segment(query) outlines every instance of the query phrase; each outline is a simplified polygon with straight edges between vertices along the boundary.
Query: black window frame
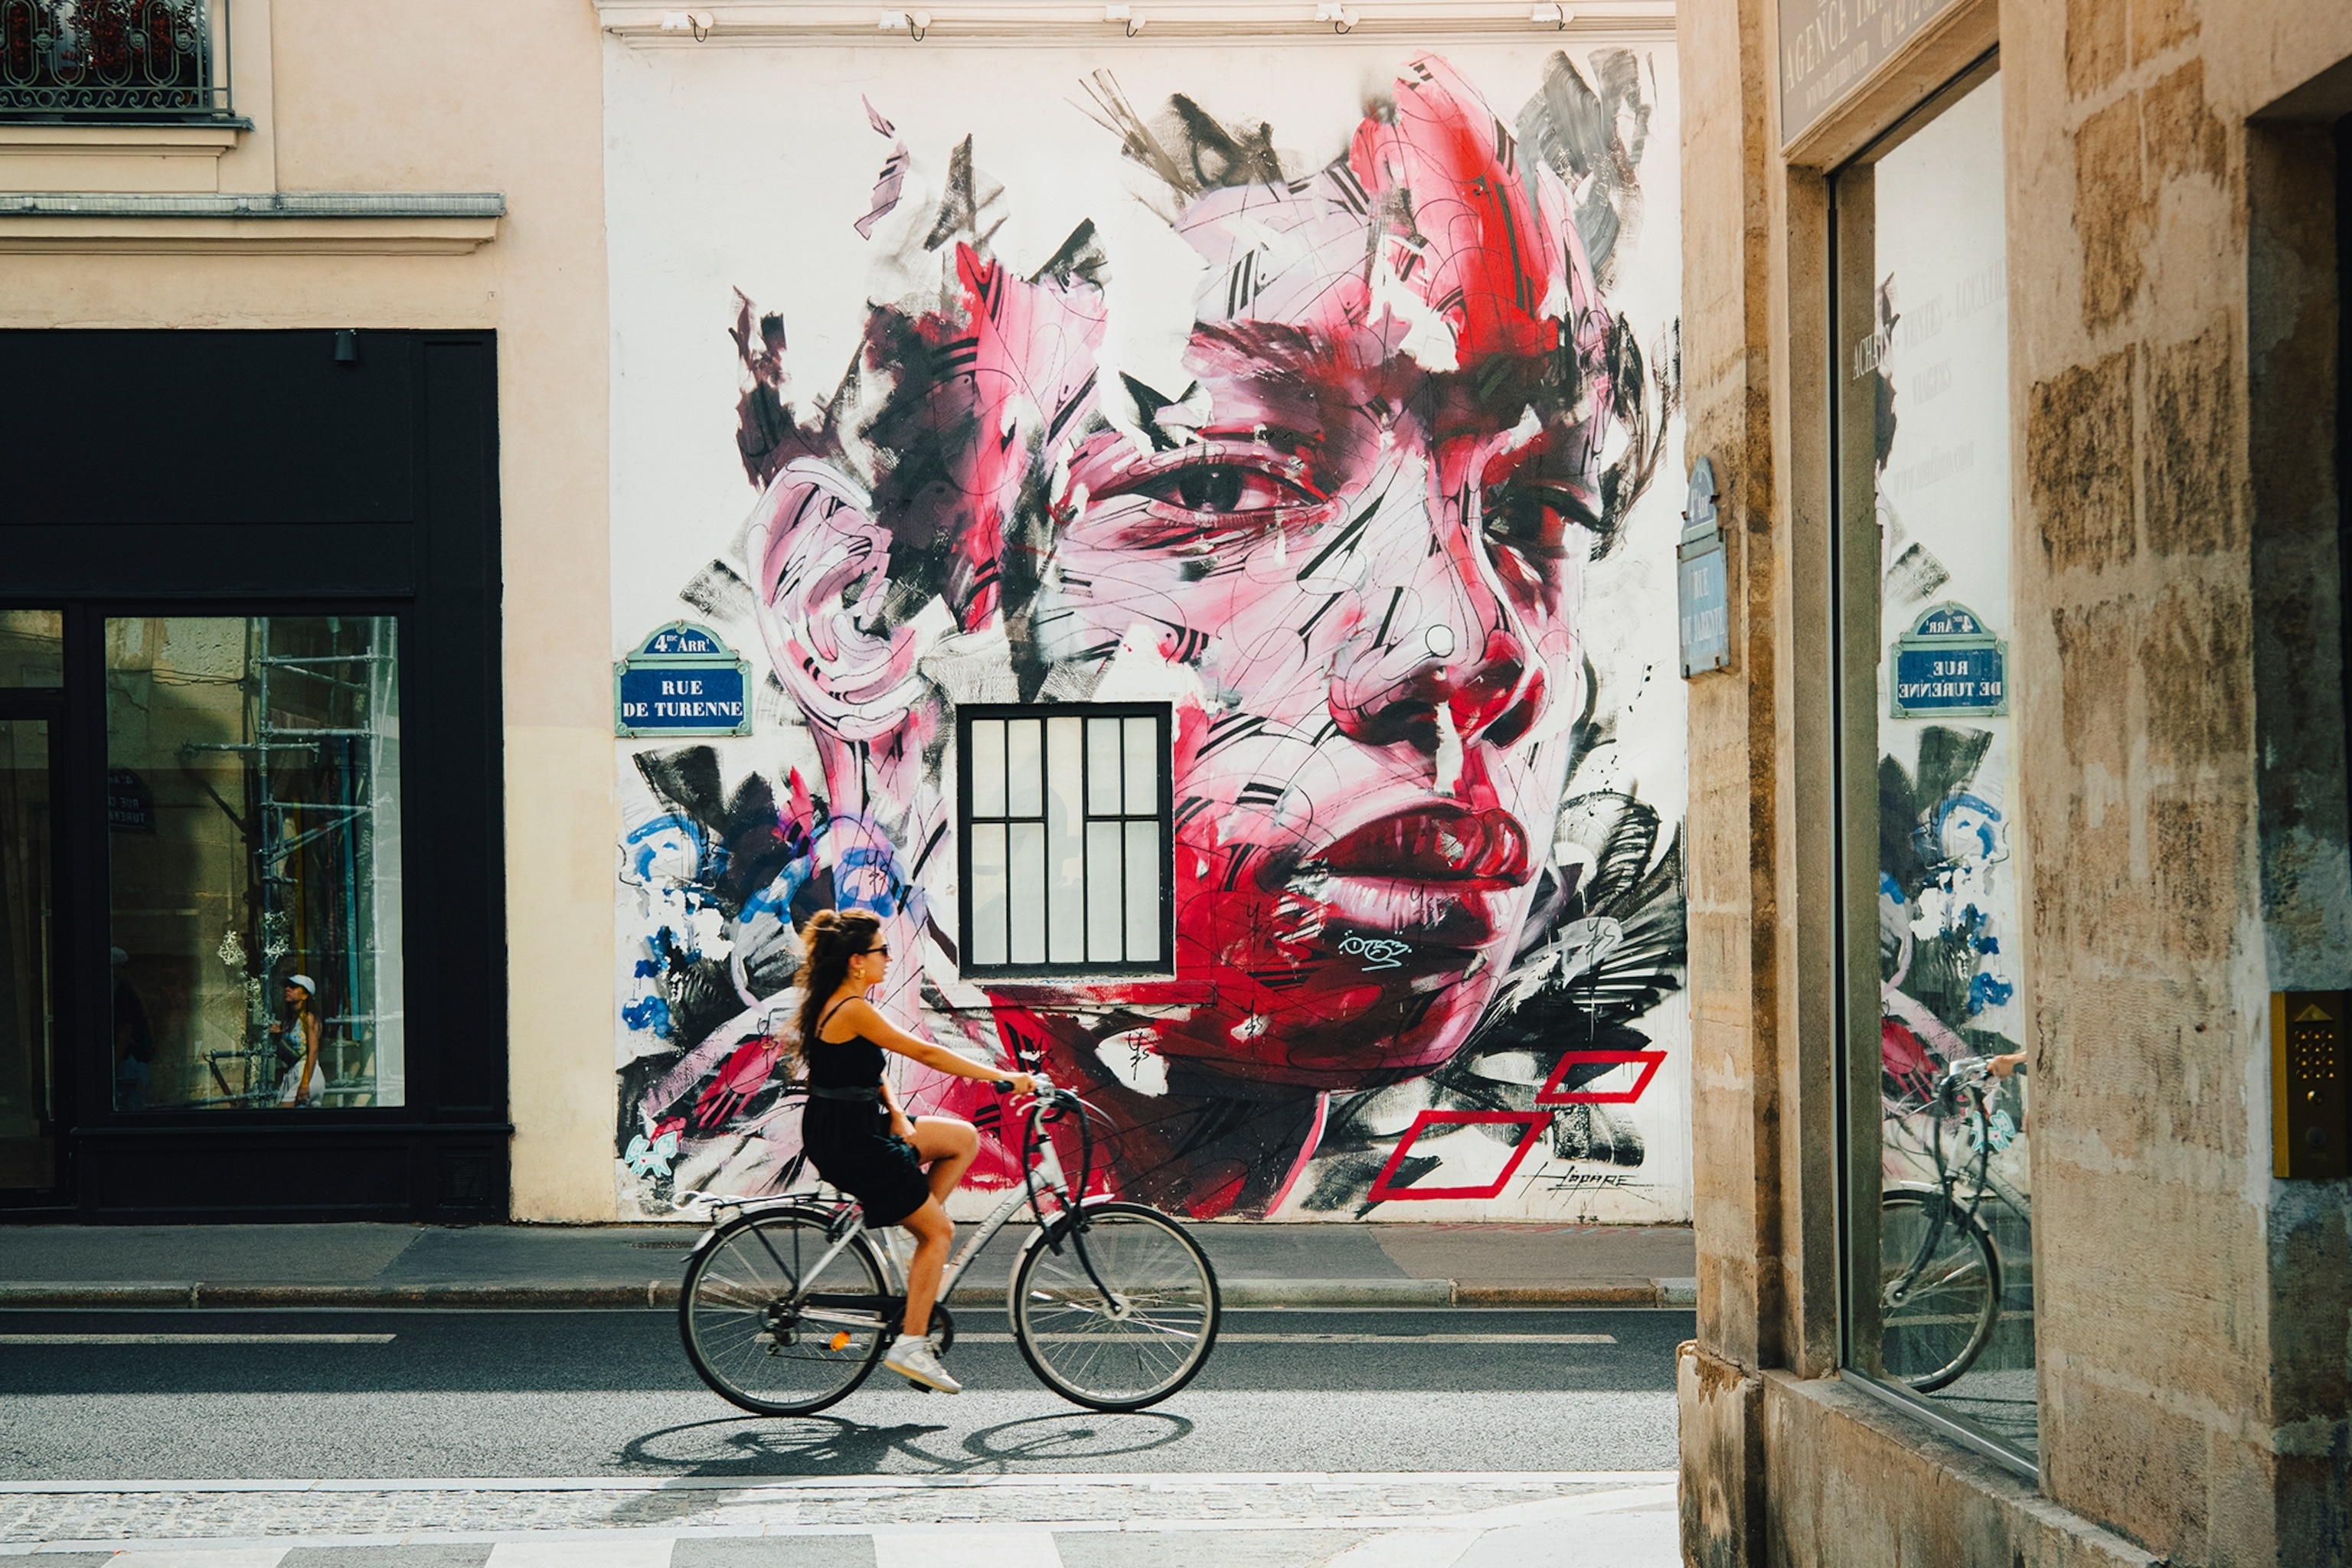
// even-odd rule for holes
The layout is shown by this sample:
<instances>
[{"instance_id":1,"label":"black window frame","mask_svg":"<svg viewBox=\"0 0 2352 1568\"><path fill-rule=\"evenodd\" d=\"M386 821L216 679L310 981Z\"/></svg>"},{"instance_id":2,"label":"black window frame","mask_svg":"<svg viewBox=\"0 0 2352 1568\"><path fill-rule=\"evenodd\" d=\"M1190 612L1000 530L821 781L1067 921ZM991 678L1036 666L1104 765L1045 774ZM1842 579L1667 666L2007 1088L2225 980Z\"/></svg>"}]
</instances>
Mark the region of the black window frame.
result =
<instances>
[{"instance_id":1,"label":"black window frame","mask_svg":"<svg viewBox=\"0 0 2352 1568\"><path fill-rule=\"evenodd\" d=\"M1173 708L1166 701L1125 702L971 703L958 706L955 715L959 974L978 982L1057 978L1168 978L1175 973L1174 889ZM975 964L973 958L972 799L971 725L983 721L1040 721L1075 717L1082 720L1148 718L1156 721L1159 765L1156 809L1160 860L1160 953L1154 961ZM1081 821L1146 821L1142 815L1124 812L1116 818L1093 816L1088 807L1088 748L1081 747ZM1022 822L1044 819L1007 816L981 819L987 822Z\"/></svg>"}]
</instances>

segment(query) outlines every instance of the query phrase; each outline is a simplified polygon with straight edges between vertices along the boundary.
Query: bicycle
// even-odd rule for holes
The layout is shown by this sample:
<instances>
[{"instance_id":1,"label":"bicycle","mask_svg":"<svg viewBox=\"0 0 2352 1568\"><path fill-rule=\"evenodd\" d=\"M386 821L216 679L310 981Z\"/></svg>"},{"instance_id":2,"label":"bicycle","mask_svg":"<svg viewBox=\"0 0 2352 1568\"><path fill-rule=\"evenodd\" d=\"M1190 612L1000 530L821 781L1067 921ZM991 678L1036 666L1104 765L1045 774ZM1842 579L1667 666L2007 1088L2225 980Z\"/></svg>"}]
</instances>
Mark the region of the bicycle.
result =
<instances>
[{"instance_id":1,"label":"bicycle","mask_svg":"<svg viewBox=\"0 0 2352 1568\"><path fill-rule=\"evenodd\" d=\"M1998 1323L2004 1289L2001 1254L1979 1211L1989 1194L2017 1206L1989 1172L1991 1153L2007 1141L1999 1135L1986 1102L1996 1076L1987 1058L1967 1058L1954 1062L1937 1077L1927 1108L1935 1114L1929 1147L1937 1175L1936 1185L1906 1184L1884 1191L1880 1219L1882 1363L1887 1373L1922 1394L1941 1389L1960 1377L1984 1351ZM1964 1127L1974 1154L1972 1173L1965 1158L1956 1166L1946 1157L1946 1129L1955 1124Z\"/></svg>"},{"instance_id":2,"label":"bicycle","mask_svg":"<svg viewBox=\"0 0 2352 1568\"><path fill-rule=\"evenodd\" d=\"M1199 1373L1214 1346L1221 1312L1218 1281L1205 1252L1177 1220L1143 1204L1083 1197L1093 1163L1087 1108L1077 1096L1039 1079L1024 1115L1023 1182L1005 1195L945 1269L929 1331L940 1352L953 1345L954 1321L943 1302L967 1267L1025 1203L1037 1223L1013 1269L1006 1300L1013 1338L1033 1372L1054 1392L1085 1407L1109 1412L1139 1411L1178 1393ZM899 1332L906 1307L906 1283L889 1247L876 1247L854 1199L798 1194L766 1200L720 1201L721 1213L692 1249L680 1290L680 1331L690 1363L715 1393L755 1415L800 1416L825 1409L857 1389ZM1082 1148L1077 1183L1067 1181L1050 1128L1075 1112Z\"/></svg>"}]
</instances>

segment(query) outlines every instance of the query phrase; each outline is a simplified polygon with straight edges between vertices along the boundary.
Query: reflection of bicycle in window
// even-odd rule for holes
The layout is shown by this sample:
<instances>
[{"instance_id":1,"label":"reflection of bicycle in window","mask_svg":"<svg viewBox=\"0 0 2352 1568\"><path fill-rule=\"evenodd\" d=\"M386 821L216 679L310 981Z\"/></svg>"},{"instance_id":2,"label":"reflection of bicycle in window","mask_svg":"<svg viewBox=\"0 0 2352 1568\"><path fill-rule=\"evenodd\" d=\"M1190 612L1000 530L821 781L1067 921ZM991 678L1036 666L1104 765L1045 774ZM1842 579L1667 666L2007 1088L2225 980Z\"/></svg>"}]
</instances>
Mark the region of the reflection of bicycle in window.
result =
<instances>
[{"instance_id":1,"label":"reflection of bicycle in window","mask_svg":"<svg viewBox=\"0 0 2352 1568\"><path fill-rule=\"evenodd\" d=\"M1960 1058L1937 1074L1919 1117L1927 1122L1920 1152L1933 1163L1934 1184L1907 1184L1883 1192L1880 1220L1882 1355L1885 1373L1921 1392L1933 1392L1957 1380L1980 1355L1998 1324L2003 1292L2002 1258L1981 1210L1990 1196L2024 1215L2027 1205L1991 1173L1991 1159L2018 1131L2005 1110L1991 1108L2000 1080L2014 1070L2021 1056ZM1889 1117L1888 1130L1915 1121Z\"/></svg>"},{"instance_id":2,"label":"reflection of bicycle in window","mask_svg":"<svg viewBox=\"0 0 2352 1568\"><path fill-rule=\"evenodd\" d=\"M1214 1345L1221 1309L1217 1282L1208 1258L1178 1221L1139 1203L1081 1199L1092 1170L1092 1139L1080 1100L1040 1079L1024 1114L1024 1183L1009 1191L943 1273L940 1297L1024 1203L1038 1222L1014 1267L1007 1299L1013 1338L1035 1374L1058 1394L1082 1405L1112 1412L1142 1409L1177 1393L1201 1370ZM746 1202L720 1199L719 1222L696 1245L680 1291L680 1326L689 1360L711 1389L744 1409L769 1415L807 1415L835 1404L863 1384L897 1334L906 1309L906 1284L890 1247L875 1244L856 1202L821 1194ZM1079 1179L1067 1181L1052 1137L1052 1125L1074 1111L1080 1142ZM940 1353L953 1344L954 1322L943 1305L933 1308L929 1336Z\"/></svg>"}]
</instances>

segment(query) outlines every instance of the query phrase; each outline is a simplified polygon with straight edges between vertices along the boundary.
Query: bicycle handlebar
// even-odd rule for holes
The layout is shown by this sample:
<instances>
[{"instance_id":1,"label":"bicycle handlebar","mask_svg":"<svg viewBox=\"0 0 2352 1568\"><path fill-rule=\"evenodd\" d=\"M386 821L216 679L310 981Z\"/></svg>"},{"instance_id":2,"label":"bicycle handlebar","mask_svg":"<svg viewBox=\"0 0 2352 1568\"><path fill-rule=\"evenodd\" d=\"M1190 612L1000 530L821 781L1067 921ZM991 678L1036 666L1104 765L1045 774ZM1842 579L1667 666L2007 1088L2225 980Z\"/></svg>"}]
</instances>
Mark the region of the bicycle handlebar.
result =
<instances>
[{"instance_id":1,"label":"bicycle handlebar","mask_svg":"<svg viewBox=\"0 0 2352 1568\"><path fill-rule=\"evenodd\" d=\"M1042 1075L1032 1074L1033 1097L1036 1101L1048 1106L1076 1106L1078 1102L1077 1097L1070 1091L1058 1088ZM1009 1093L1014 1089L1013 1079L1005 1079L993 1080L993 1086L998 1091Z\"/></svg>"}]
</instances>

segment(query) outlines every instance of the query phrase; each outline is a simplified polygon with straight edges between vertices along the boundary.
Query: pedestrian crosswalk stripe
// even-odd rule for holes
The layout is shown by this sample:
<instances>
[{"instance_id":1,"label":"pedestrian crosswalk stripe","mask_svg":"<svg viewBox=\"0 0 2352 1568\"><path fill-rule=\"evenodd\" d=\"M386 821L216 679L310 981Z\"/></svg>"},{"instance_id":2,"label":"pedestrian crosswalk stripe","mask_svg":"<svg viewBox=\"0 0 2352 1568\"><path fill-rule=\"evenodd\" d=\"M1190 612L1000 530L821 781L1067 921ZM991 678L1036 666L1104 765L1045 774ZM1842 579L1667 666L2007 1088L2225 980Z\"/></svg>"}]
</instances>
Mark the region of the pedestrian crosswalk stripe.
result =
<instances>
[{"instance_id":1,"label":"pedestrian crosswalk stripe","mask_svg":"<svg viewBox=\"0 0 2352 1568\"><path fill-rule=\"evenodd\" d=\"M501 1541L492 1547L484 1568L668 1568L675 1539L668 1537L625 1537L593 1539L562 1538L531 1541Z\"/></svg>"},{"instance_id":2,"label":"pedestrian crosswalk stripe","mask_svg":"<svg viewBox=\"0 0 2352 1568\"><path fill-rule=\"evenodd\" d=\"M1062 1568L1062 1561L1052 1534L1045 1531L923 1531L877 1533L872 1537L877 1568L940 1568L940 1564L953 1564L955 1568Z\"/></svg>"},{"instance_id":3,"label":"pedestrian crosswalk stripe","mask_svg":"<svg viewBox=\"0 0 2352 1568\"><path fill-rule=\"evenodd\" d=\"M1402 1530L1376 1535L1355 1545L1330 1561L1327 1568L1448 1568L1464 1555L1479 1538L1481 1531L1451 1530Z\"/></svg>"},{"instance_id":4,"label":"pedestrian crosswalk stripe","mask_svg":"<svg viewBox=\"0 0 2352 1568\"><path fill-rule=\"evenodd\" d=\"M108 1568L277 1568L291 1547L288 1546L208 1548L195 1543L184 1548L121 1552L111 1559Z\"/></svg>"}]
</instances>

